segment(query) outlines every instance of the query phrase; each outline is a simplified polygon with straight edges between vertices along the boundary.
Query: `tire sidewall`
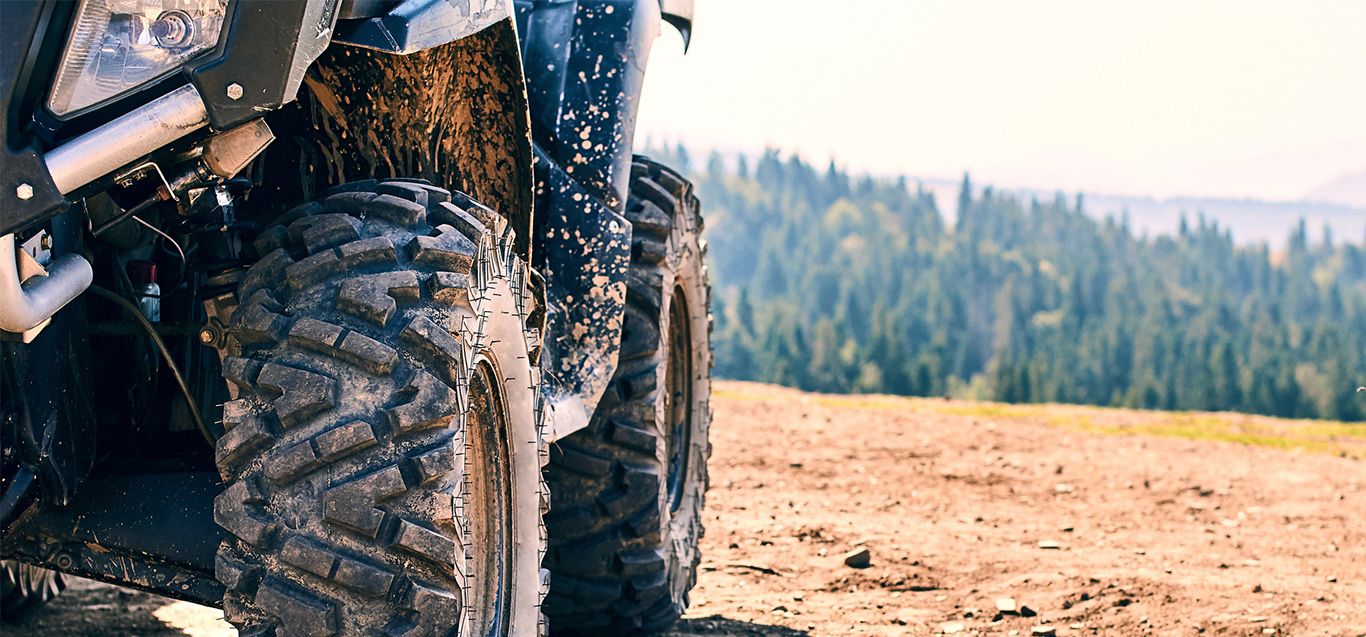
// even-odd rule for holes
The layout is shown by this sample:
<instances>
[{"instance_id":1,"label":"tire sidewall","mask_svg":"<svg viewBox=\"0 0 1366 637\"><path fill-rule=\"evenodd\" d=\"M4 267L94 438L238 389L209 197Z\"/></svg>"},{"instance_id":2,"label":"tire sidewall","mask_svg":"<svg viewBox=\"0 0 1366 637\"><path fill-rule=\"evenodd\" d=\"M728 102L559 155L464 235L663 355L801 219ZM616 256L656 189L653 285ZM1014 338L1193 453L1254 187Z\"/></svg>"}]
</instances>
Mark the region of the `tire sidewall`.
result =
<instances>
[{"instance_id":1,"label":"tire sidewall","mask_svg":"<svg viewBox=\"0 0 1366 637\"><path fill-rule=\"evenodd\" d=\"M528 363L529 353L523 321L507 320L512 316L522 316L519 297L526 292L515 287L512 269L521 269L521 263L500 259L481 259L483 267L496 265L500 270L489 274L493 279L486 296L473 301L483 328L477 331L483 340L475 344L475 366L486 360L500 383L508 414L507 442L510 467L512 500L509 504L512 522L509 576L512 589L508 596L512 607L505 617L509 622L508 635L538 635L542 625L540 606L545 593L541 574L544 540L540 503L545 487L542 474L542 436L538 406L540 397L538 372Z\"/></svg>"},{"instance_id":2,"label":"tire sidewall","mask_svg":"<svg viewBox=\"0 0 1366 637\"><path fill-rule=\"evenodd\" d=\"M691 427L687 471L682 478L684 485L677 511L670 511L668 479L660 479L660 518L667 535L663 540L672 601L681 610L687 607L687 596L696 576L695 570L700 555L697 541L702 532L701 513L707 483L708 435L710 420L710 374L711 360L708 288L696 212L697 200L688 192L678 201L682 209L674 211L674 222L669 241L660 293L660 349L664 354L658 364L656 378L662 380L657 388L661 397L670 390L662 381L666 377L673 327L671 320L675 289L681 289L688 309L692 382ZM666 400L655 400L655 421L661 440L672 434L667 429L671 417L665 412ZM656 455L666 477L670 471L667 445L658 445Z\"/></svg>"}]
</instances>

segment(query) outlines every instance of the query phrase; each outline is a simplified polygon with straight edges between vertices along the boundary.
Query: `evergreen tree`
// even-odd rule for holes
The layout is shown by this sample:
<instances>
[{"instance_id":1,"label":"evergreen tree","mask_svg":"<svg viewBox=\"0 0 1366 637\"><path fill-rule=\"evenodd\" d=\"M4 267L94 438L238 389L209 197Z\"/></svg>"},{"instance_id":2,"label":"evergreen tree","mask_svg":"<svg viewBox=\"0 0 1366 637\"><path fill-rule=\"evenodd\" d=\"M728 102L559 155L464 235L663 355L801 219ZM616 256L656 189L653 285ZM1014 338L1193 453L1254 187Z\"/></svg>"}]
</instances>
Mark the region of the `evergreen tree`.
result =
<instances>
[{"instance_id":1,"label":"evergreen tree","mask_svg":"<svg viewBox=\"0 0 1366 637\"><path fill-rule=\"evenodd\" d=\"M1023 201L962 177L954 231L948 231L932 193L903 179L852 177L832 162L822 169L769 150L756 159L709 157L704 170L693 175L712 230L708 258L715 291L716 374L833 392L883 392L929 396L949 393L1011 401L1068 401L1149 408L1237 410L1287 416L1361 420L1366 417L1366 396L1353 391L1366 380L1366 245L1326 235L1311 248L1303 219L1295 225L1282 249L1235 245L1229 232L1197 213L1193 222L1184 215L1176 236L1134 237L1126 210L1117 221L1088 217L1082 196Z\"/></svg>"}]
</instances>

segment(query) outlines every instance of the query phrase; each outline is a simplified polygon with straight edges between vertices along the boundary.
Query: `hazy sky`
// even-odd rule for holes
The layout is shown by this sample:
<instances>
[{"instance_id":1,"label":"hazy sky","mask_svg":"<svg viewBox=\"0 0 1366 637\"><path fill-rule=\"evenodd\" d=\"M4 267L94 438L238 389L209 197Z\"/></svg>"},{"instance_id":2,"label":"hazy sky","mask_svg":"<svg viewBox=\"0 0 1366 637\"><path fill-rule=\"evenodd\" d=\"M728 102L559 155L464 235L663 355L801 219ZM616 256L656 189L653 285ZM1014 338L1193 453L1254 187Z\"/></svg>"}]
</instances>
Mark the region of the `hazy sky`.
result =
<instances>
[{"instance_id":1,"label":"hazy sky","mask_svg":"<svg viewBox=\"0 0 1366 637\"><path fill-rule=\"evenodd\" d=\"M977 180L1008 186L1156 195L1243 196L1290 201L1342 174L1366 170L1366 0L1199 0L1122 2L1087 0L696 0L698 17L691 52L683 57L677 36L667 29L652 56L640 121L641 139L682 140L697 148L754 151L770 146L874 173L956 178L969 169Z\"/></svg>"}]
</instances>

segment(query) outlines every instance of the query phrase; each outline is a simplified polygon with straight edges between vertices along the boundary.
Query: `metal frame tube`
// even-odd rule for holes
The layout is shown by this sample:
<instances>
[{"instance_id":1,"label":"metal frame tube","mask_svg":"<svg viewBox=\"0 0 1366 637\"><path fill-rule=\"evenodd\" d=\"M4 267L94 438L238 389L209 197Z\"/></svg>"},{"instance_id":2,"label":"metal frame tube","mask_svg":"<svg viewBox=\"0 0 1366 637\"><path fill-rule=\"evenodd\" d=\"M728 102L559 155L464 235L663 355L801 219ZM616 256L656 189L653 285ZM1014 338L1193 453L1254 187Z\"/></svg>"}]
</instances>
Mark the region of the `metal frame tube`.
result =
<instances>
[{"instance_id":1,"label":"metal frame tube","mask_svg":"<svg viewBox=\"0 0 1366 637\"><path fill-rule=\"evenodd\" d=\"M94 279L91 265L81 255L69 254L59 257L50 264L47 276L36 276L21 282L18 269L15 236L10 234L0 237L0 331L23 333L41 324L88 288Z\"/></svg>"},{"instance_id":2,"label":"metal frame tube","mask_svg":"<svg viewBox=\"0 0 1366 637\"><path fill-rule=\"evenodd\" d=\"M186 85L99 127L47 153L44 158L54 184L62 194L67 194L149 154L207 125L208 117L202 97L193 85Z\"/></svg>"},{"instance_id":3,"label":"metal frame tube","mask_svg":"<svg viewBox=\"0 0 1366 637\"><path fill-rule=\"evenodd\" d=\"M54 184L64 196L208 125L208 116L202 97L192 85L186 85L45 153L44 160ZM74 254L62 255L49 266L47 276L37 276L21 282L18 268L15 237L11 234L0 237L0 331L23 333L41 324L87 289L93 281L93 268L82 256Z\"/></svg>"}]
</instances>

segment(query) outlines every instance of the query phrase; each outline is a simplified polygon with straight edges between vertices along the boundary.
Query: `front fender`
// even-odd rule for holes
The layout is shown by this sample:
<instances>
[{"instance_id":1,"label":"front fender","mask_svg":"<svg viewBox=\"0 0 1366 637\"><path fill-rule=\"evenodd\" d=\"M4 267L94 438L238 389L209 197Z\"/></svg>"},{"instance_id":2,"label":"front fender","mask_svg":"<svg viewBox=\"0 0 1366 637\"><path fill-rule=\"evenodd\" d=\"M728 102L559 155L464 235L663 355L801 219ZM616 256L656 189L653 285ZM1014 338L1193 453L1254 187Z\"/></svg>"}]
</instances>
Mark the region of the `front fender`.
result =
<instances>
[{"instance_id":1,"label":"front fender","mask_svg":"<svg viewBox=\"0 0 1366 637\"><path fill-rule=\"evenodd\" d=\"M510 17L510 3L506 0L404 0L382 15L339 22L334 40L355 46L392 53L405 55L434 48L472 35Z\"/></svg>"},{"instance_id":2,"label":"front fender","mask_svg":"<svg viewBox=\"0 0 1366 637\"><path fill-rule=\"evenodd\" d=\"M662 18L677 29L683 38L685 53L690 44L694 14L694 0L660 0Z\"/></svg>"}]
</instances>

